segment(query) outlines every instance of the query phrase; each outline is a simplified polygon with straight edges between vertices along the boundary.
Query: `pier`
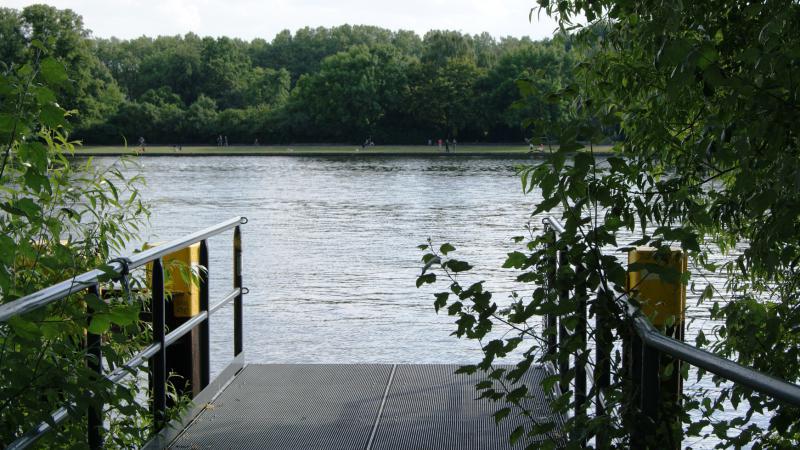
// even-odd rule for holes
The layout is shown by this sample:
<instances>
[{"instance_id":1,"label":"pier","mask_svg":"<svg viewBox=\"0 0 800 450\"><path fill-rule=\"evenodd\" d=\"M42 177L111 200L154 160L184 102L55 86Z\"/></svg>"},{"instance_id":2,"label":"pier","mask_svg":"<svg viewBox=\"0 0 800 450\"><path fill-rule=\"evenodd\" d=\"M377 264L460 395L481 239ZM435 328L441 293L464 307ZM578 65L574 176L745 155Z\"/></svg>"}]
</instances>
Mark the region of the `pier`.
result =
<instances>
[{"instance_id":1,"label":"pier","mask_svg":"<svg viewBox=\"0 0 800 450\"><path fill-rule=\"evenodd\" d=\"M480 375L454 374L458 365L286 364L251 364L246 366L218 393L208 403L198 403L176 428L168 428L146 448L201 449L224 448L301 449L446 449L491 449L524 448L521 440L513 448L509 444L509 435L518 425L531 425L531 419L514 413L496 425L493 415L502 405L478 397L474 385L483 379ZM554 439L559 439L560 418L551 412L548 404L550 399L539 387L539 383L549 372L543 368L533 368L521 382L532 388L532 396L524 401L524 406L535 414L533 420L555 423Z\"/></svg>"}]
</instances>

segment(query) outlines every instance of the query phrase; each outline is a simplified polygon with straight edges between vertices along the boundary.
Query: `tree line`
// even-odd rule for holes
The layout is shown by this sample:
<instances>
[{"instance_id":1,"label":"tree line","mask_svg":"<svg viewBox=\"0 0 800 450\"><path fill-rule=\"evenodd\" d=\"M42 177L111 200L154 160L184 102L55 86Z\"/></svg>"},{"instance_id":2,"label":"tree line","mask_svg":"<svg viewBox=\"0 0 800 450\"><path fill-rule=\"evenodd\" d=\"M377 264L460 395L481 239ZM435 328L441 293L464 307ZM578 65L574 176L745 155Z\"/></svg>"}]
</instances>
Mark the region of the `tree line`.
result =
<instances>
[{"instance_id":1,"label":"tree line","mask_svg":"<svg viewBox=\"0 0 800 450\"><path fill-rule=\"evenodd\" d=\"M561 36L541 41L513 38L496 39L489 34L469 35L454 31L430 31L421 37L410 31L394 31L372 26L344 26L281 31L271 41L202 37L191 33L181 36L142 37L130 40L92 38L77 13L44 5L35 5L19 10L0 7L0 60L6 69L29 59L30 43L39 40L66 68L74 88L58 95L68 110L75 110L73 136L90 145L132 142L141 136L151 143L174 144L214 144L218 135L227 136L231 144L306 142L363 142L367 137L378 143L421 144L431 139L455 138L461 141L502 142L541 137L541 132L523 124L556 120L565 112L555 103L547 102L547 95L570 83L575 56L569 39ZM518 86L519 80L525 80L528 94L522 97Z\"/></svg>"}]
</instances>

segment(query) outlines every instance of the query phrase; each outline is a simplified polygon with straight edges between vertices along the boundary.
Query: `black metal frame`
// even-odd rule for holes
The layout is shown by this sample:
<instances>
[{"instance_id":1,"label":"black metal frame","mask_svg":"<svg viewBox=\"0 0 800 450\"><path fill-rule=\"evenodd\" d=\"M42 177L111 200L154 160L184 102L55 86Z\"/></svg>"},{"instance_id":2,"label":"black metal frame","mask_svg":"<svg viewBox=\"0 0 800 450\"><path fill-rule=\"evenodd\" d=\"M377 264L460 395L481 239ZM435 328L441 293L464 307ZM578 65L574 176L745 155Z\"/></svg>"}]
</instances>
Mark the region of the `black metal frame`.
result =
<instances>
[{"instance_id":1,"label":"black metal frame","mask_svg":"<svg viewBox=\"0 0 800 450\"><path fill-rule=\"evenodd\" d=\"M248 292L242 285L242 247L240 226L247 223L246 217L235 217L224 222L131 256L110 261L107 265L117 276L113 279L122 279L133 269L152 263L152 317L153 343L138 353L126 363L105 376L102 364L101 336L88 333L86 341L87 365L101 378L113 383L117 383L149 360L151 371L152 407L156 433L166 424L166 387L167 383L166 362L166 348L199 326L200 344L201 390L211 383L210 374L209 316L230 301L234 302L234 360L222 373L239 370L243 364L243 313L242 296ZM164 270L162 257L187 247L200 241L200 265L206 268L206 272L200 274L200 313L167 334L165 330L165 311ZM99 284L109 278L106 270L95 269L16 300L0 306L0 322L50 304L77 292L86 291L99 297ZM233 245L233 290L213 306L209 305L208 248L207 239L231 228L234 228ZM103 424L102 405L91 407L87 412L88 432L87 441L89 448L99 449L103 447ZM15 439L6 449L25 449L52 430L51 424L44 422ZM57 425L70 417L70 408L65 405L51 414L52 422ZM92 310L87 312L87 327L91 320Z\"/></svg>"},{"instance_id":2,"label":"black metal frame","mask_svg":"<svg viewBox=\"0 0 800 450\"><path fill-rule=\"evenodd\" d=\"M661 333L626 296L618 297L608 293L597 293L608 296L607 301L595 301L596 347L595 367L593 376L596 407L595 414L599 417L607 414L604 402L604 393L610 385L610 366L612 346L610 324L610 302L614 302L630 325L631 373L633 383L638 386L637 406L648 417L655 419L658 413L660 398L660 361L667 356L690 364L794 406L800 406L800 386L741 365L712 353L695 347ZM574 412L577 416L585 412L586 389L585 382L586 365L578 355L574 355L576 376ZM555 356L559 344L570 336L560 333L563 328L556 316L549 316L544 319L545 334L548 338L547 353ZM559 257L551 257L547 271L548 285L551 289L555 288L558 268L567 263L565 248L554 252ZM543 222L546 233L551 233L553 244L565 230L559 221L551 217L544 217ZM570 389L568 375L569 359L563 357L559 362L562 392ZM584 335L587 317L586 301L582 301L578 308L579 322L575 331ZM610 444L607 436L598 434L596 441L597 448L607 448ZM560 299L569 298L569 290L563 289L557 293ZM576 270L583 270L579 265Z\"/></svg>"}]
</instances>

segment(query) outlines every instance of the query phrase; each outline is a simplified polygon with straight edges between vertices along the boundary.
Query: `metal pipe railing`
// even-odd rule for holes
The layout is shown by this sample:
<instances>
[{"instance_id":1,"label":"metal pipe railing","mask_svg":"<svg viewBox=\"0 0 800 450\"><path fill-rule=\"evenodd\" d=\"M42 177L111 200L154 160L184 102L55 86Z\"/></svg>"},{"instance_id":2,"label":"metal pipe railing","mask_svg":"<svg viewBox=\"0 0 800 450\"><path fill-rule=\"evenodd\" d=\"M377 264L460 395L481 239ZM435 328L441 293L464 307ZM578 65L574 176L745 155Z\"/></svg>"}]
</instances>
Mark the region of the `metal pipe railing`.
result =
<instances>
[{"instance_id":1,"label":"metal pipe railing","mask_svg":"<svg viewBox=\"0 0 800 450\"><path fill-rule=\"evenodd\" d=\"M800 406L800 386L768 375L719 356L715 354L674 339L659 332L642 313L639 308L630 301L626 295L614 299L644 347L661 352L715 374L721 377L795 406ZM565 228L559 221L551 217L546 217L542 220L548 231L553 231L557 235L563 234ZM607 358L606 350L599 354ZM603 380L604 387L608 386L607 381ZM609 319L602 317L604 324ZM601 380L606 374L601 374ZM597 333L603 333L602 329Z\"/></svg>"},{"instance_id":2,"label":"metal pipe railing","mask_svg":"<svg viewBox=\"0 0 800 450\"><path fill-rule=\"evenodd\" d=\"M196 327L200 328L201 389L209 384L209 363L208 326L210 315L229 302L235 301L234 339L237 344L234 357L242 355L242 296L249 291L242 287L241 255L242 251L240 225L248 223L245 217L236 217L229 220L126 258L113 260L107 264L116 274L116 279L126 276L130 270L153 262L152 301L153 343L103 378L112 383L118 383L146 362L150 361L153 378L153 412L157 431L166 422L166 348L186 335ZM200 275L200 313L169 332L165 334L165 296L162 257L184 248L200 241L200 262L207 270ZM98 283L109 279L108 270L95 269L11 302L0 306L0 322L47 305L84 289L99 297ZM208 299L208 254L207 239L234 227L234 289L211 308ZM33 429L23 434L9 444L8 449L23 449L29 447L72 414L75 405L71 404L51 413L51 423L43 422ZM90 448L103 448L102 430L103 424L101 405L92 407L87 411L88 431L87 442ZM90 333L87 337L87 364L102 377L101 337ZM92 311L88 310L87 327L90 322ZM88 397L94 396L94 392L87 392Z\"/></svg>"},{"instance_id":3,"label":"metal pipe railing","mask_svg":"<svg viewBox=\"0 0 800 450\"><path fill-rule=\"evenodd\" d=\"M29 312L70 295L88 288L93 285L108 279L108 272L100 269L94 269L31 294L0 306L0 322L4 322L12 317ZM218 224L174 240L162 245L134 254L128 259L127 266L128 270L137 268L187 246L207 239L221 232L238 226L247 222L247 218L239 216ZM108 267L119 276L126 270L125 264L118 259L107 263Z\"/></svg>"}]
</instances>

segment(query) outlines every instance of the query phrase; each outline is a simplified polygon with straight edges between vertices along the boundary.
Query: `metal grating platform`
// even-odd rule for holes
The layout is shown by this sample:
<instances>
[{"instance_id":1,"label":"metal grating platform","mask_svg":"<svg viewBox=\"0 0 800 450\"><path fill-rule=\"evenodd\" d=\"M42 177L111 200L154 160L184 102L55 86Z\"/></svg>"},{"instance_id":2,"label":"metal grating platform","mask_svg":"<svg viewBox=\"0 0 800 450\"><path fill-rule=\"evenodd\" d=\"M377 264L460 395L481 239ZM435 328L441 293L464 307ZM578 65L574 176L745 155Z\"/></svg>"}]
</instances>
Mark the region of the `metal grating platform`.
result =
<instances>
[{"instance_id":1,"label":"metal grating platform","mask_svg":"<svg viewBox=\"0 0 800 450\"><path fill-rule=\"evenodd\" d=\"M248 365L172 444L174 449L329 449L333 450L376 449L509 449L508 436L517 425L529 422L513 414L496 427L492 415L501 405L477 397L474 385L481 380L480 375L454 375L457 365ZM528 405L542 420L562 422L550 413L546 397L537 383L547 374L543 368L532 368L524 381L534 394Z\"/></svg>"}]
</instances>

